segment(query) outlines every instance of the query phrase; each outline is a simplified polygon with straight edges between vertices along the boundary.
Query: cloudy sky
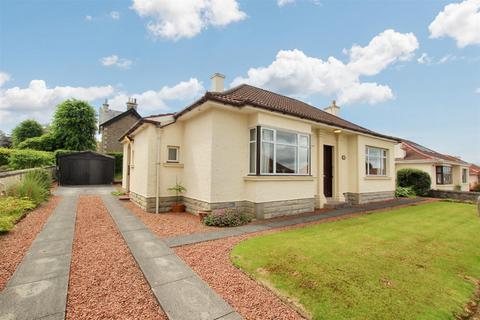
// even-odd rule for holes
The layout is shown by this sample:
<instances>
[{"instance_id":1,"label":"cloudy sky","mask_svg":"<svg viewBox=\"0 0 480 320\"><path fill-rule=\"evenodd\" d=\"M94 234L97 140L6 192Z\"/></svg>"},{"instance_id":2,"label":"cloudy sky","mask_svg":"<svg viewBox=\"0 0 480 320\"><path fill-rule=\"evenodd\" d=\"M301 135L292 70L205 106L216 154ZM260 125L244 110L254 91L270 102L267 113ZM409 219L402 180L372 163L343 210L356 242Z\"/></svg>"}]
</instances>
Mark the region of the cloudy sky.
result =
<instances>
[{"instance_id":1,"label":"cloudy sky","mask_svg":"<svg viewBox=\"0 0 480 320\"><path fill-rule=\"evenodd\" d=\"M177 110L191 102L210 88L210 75L215 72L226 74L227 88L244 82L296 97L323 109L335 98L341 107L341 116L376 131L413 140L436 150L480 163L480 0L468 0L461 2L439 1L349 1L303 0L145 0L65 1L3 0L0 4L0 130L8 132L21 120L31 118L47 124L57 103L72 97L89 101L97 108L107 97L112 108L123 110L128 97L137 97L140 113L145 115Z\"/></svg>"}]
</instances>

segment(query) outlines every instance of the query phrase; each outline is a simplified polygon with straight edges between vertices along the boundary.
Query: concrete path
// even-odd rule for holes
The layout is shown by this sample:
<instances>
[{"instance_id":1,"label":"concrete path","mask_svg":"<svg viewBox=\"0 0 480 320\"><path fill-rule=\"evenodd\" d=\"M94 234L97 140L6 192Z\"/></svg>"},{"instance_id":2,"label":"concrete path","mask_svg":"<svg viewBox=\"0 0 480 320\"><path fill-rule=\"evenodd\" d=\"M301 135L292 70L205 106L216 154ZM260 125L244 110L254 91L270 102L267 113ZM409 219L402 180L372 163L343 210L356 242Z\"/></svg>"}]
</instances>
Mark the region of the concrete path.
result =
<instances>
[{"instance_id":1,"label":"concrete path","mask_svg":"<svg viewBox=\"0 0 480 320\"><path fill-rule=\"evenodd\" d=\"M0 295L0 319L64 319L65 314L70 266L76 215L77 196L74 194L63 197L32 244L26 255Z\"/></svg>"},{"instance_id":2,"label":"concrete path","mask_svg":"<svg viewBox=\"0 0 480 320\"><path fill-rule=\"evenodd\" d=\"M142 271L158 301L170 320L188 320L192 319L207 320L221 319L226 320L242 319L240 315L236 312L218 295L185 263L161 240L154 234L133 214L126 208L120 204L116 198L110 195L105 195L101 197Z\"/></svg>"},{"instance_id":3,"label":"concrete path","mask_svg":"<svg viewBox=\"0 0 480 320\"><path fill-rule=\"evenodd\" d=\"M354 213L359 213L369 211L389 208L401 205L417 203L425 200L421 198L402 198L394 201L375 203L359 206L333 210L330 212L316 215L300 217L293 217L289 219L277 221L270 221L266 220L259 224L249 225L225 229L220 231L193 233L193 234L178 236L163 238L162 240L170 247L174 247L219 239L236 236L261 231L289 226L310 222L319 221L333 217L337 217Z\"/></svg>"}]
</instances>

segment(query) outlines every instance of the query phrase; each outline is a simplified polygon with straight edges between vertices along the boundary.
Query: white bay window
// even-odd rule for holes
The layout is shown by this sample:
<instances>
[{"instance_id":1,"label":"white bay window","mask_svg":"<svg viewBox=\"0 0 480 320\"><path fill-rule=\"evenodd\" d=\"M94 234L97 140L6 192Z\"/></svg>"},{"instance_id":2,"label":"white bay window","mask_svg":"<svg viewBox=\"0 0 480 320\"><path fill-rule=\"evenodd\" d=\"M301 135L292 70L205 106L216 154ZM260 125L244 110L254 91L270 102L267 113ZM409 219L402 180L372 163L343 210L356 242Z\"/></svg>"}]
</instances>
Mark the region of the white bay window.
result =
<instances>
[{"instance_id":1,"label":"white bay window","mask_svg":"<svg viewBox=\"0 0 480 320\"><path fill-rule=\"evenodd\" d=\"M306 175L310 174L310 139L309 135L267 128L258 127L250 130L250 174L269 175ZM260 144L258 147L254 141L260 140ZM255 140L251 139L254 134L256 136ZM259 164L259 168L255 167Z\"/></svg>"},{"instance_id":2,"label":"white bay window","mask_svg":"<svg viewBox=\"0 0 480 320\"><path fill-rule=\"evenodd\" d=\"M365 159L366 173L367 176L386 176L387 168L387 150L385 149L367 146L366 149Z\"/></svg>"}]
</instances>

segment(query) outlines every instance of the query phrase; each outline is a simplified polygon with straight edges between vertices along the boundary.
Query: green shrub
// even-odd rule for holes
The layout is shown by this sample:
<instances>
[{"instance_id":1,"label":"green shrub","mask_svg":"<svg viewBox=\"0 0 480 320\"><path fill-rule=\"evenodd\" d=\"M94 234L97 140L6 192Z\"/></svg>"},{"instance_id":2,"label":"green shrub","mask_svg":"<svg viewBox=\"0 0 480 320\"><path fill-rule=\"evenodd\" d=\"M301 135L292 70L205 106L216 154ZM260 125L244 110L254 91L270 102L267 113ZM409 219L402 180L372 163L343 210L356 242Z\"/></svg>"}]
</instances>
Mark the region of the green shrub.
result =
<instances>
[{"instance_id":1,"label":"green shrub","mask_svg":"<svg viewBox=\"0 0 480 320\"><path fill-rule=\"evenodd\" d=\"M56 144L55 140L51 134L47 133L37 137L29 138L20 143L18 146L19 149L30 149L44 151L54 151L56 148Z\"/></svg>"},{"instance_id":2,"label":"green shrub","mask_svg":"<svg viewBox=\"0 0 480 320\"><path fill-rule=\"evenodd\" d=\"M55 161L53 153L49 152L33 150L20 150L16 149L11 152L8 163L9 167L15 170L47 166L52 165L56 162Z\"/></svg>"},{"instance_id":3,"label":"green shrub","mask_svg":"<svg viewBox=\"0 0 480 320\"><path fill-rule=\"evenodd\" d=\"M228 208L224 209L216 210L209 214L204 218L204 223L209 226L228 227L233 227L242 225L250 222L253 218L251 215L243 213L238 212L238 210L234 208Z\"/></svg>"},{"instance_id":4,"label":"green shrub","mask_svg":"<svg viewBox=\"0 0 480 320\"><path fill-rule=\"evenodd\" d=\"M35 208L35 204L30 200L25 198L21 199L12 197L0 197L0 231L1 233L10 231L14 226L17 221L21 219L28 210Z\"/></svg>"},{"instance_id":5,"label":"green shrub","mask_svg":"<svg viewBox=\"0 0 480 320\"><path fill-rule=\"evenodd\" d=\"M4 148L0 148L0 166L3 166L8 165L9 159L9 158L11 154L14 149Z\"/></svg>"},{"instance_id":6,"label":"green shrub","mask_svg":"<svg viewBox=\"0 0 480 320\"><path fill-rule=\"evenodd\" d=\"M115 174L121 174L123 170L123 153L119 152L113 152L111 153L106 153L109 155L115 157Z\"/></svg>"},{"instance_id":7,"label":"green shrub","mask_svg":"<svg viewBox=\"0 0 480 320\"><path fill-rule=\"evenodd\" d=\"M430 175L422 170L407 168L401 169L397 172L397 186L402 187L411 187L413 191L414 191L416 195L423 196L427 194L430 189L431 183Z\"/></svg>"},{"instance_id":8,"label":"green shrub","mask_svg":"<svg viewBox=\"0 0 480 320\"><path fill-rule=\"evenodd\" d=\"M50 189L52 181L49 173L45 170L41 169L37 169L26 173L20 182L9 186L7 190L7 195L19 198L26 198L30 200L37 205L45 201L48 197L50 193Z\"/></svg>"},{"instance_id":9,"label":"green shrub","mask_svg":"<svg viewBox=\"0 0 480 320\"><path fill-rule=\"evenodd\" d=\"M395 194L396 197L413 197L416 195L412 187L402 187L398 186L396 189Z\"/></svg>"}]
</instances>

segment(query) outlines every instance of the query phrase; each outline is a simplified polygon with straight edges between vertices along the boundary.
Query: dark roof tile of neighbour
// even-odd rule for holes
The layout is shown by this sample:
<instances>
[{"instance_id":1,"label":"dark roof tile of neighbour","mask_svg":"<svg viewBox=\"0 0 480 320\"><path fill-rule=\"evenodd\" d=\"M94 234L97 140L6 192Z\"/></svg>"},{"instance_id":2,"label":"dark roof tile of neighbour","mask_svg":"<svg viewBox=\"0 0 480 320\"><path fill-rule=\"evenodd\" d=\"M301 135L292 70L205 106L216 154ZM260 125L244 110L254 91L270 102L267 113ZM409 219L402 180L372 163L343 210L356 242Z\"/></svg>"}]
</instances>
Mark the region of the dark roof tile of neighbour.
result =
<instances>
[{"instance_id":1,"label":"dark roof tile of neighbour","mask_svg":"<svg viewBox=\"0 0 480 320\"><path fill-rule=\"evenodd\" d=\"M263 89L245 84L243 84L222 92L208 92L201 98L188 107L179 112L174 116L177 118L208 100L214 101L239 107L250 105L255 107L274 112L281 113L337 127L367 134L393 140L398 140L397 138L377 133L336 116L326 112L308 104L298 100Z\"/></svg>"},{"instance_id":2,"label":"dark roof tile of neighbour","mask_svg":"<svg viewBox=\"0 0 480 320\"><path fill-rule=\"evenodd\" d=\"M402 139L402 141L406 155L402 160L440 160L452 162L465 165L469 165L468 163L460 159L460 158L440 153L409 140Z\"/></svg>"},{"instance_id":3,"label":"dark roof tile of neighbour","mask_svg":"<svg viewBox=\"0 0 480 320\"><path fill-rule=\"evenodd\" d=\"M102 122L100 122L99 127L102 127L114 122L130 114L134 116L139 119L141 119L142 118L138 112L133 108L132 108L123 112L119 111L115 111L117 114L109 119ZM108 110L110 111L114 111L115 110Z\"/></svg>"}]
</instances>

